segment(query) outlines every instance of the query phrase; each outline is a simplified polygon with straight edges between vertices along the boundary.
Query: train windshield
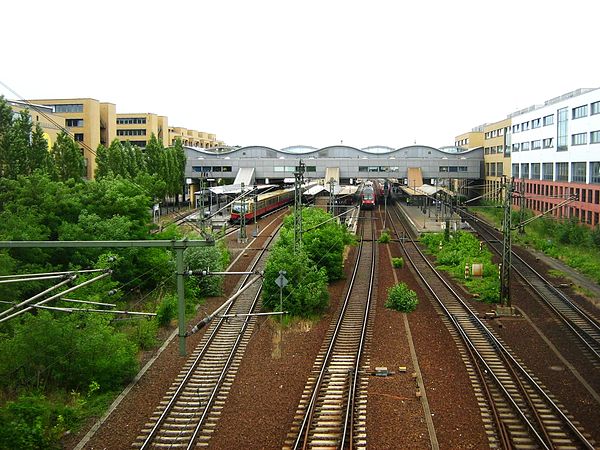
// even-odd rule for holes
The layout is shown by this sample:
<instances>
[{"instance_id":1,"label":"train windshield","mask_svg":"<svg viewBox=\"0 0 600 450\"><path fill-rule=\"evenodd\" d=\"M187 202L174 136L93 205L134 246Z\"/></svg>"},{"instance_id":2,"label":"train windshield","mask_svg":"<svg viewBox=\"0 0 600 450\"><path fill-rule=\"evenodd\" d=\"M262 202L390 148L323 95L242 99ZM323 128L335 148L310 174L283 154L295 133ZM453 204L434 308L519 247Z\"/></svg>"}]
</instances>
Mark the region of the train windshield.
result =
<instances>
[{"instance_id":1,"label":"train windshield","mask_svg":"<svg viewBox=\"0 0 600 450\"><path fill-rule=\"evenodd\" d=\"M374 196L372 191L366 191L364 192L363 193L363 199L366 200L373 200Z\"/></svg>"},{"instance_id":2,"label":"train windshield","mask_svg":"<svg viewBox=\"0 0 600 450\"><path fill-rule=\"evenodd\" d=\"M245 213L247 210L247 206L245 203L239 202L234 202L232 206L232 212L235 213L242 214L240 213Z\"/></svg>"}]
</instances>

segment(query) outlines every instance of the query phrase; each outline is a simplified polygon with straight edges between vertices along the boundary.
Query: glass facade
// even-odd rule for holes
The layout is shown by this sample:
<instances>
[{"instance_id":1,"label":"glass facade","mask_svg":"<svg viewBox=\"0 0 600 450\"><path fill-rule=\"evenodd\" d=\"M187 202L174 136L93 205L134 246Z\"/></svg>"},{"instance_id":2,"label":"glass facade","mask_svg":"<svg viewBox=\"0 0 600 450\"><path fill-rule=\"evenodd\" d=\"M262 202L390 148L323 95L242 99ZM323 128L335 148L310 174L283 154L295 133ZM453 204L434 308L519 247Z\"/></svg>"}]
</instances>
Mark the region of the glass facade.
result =
<instances>
[{"instance_id":1,"label":"glass facade","mask_svg":"<svg viewBox=\"0 0 600 450\"><path fill-rule=\"evenodd\" d=\"M542 179L544 180L551 181L553 180L554 170L554 163L543 163L542 168Z\"/></svg>"},{"instance_id":2,"label":"glass facade","mask_svg":"<svg viewBox=\"0 0 600 450\"><path fill-rule=\"evenodd\" d=\"M557 151L566 151L568 144L568 108L565 107L558 110L557 113L558 118L557 129Z\"/></svg>"}]
</instances>

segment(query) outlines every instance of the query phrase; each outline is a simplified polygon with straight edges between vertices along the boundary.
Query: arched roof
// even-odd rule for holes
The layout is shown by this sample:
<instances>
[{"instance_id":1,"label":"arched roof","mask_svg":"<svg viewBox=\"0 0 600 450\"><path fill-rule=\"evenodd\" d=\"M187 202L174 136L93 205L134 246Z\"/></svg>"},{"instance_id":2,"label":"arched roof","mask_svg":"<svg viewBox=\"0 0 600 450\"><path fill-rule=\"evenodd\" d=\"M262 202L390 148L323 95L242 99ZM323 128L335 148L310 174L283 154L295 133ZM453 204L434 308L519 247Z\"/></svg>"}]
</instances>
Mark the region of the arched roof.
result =
<instances>
[{"instance_id":1,"label":"arched roof","mask_svg":"<svg viewBox=\"0 0 600 450\"><path fill-rule=\"evenodd\" d=\"M344 157L354 158L359 157L397 157L428 157L433 154L442 155L456 155L457 149L453 147L436 148L423 145L411 145L396 149L385 146L371 146L359 149L355 147L343 145L336 145L325 147L319 149L311 146L298 145L279 149L263 146L251 146L239 147L228 149L222 149L217 152L199 148L187 148L210 157L229 157L233 158L254 157L278 158L279 157L302 155L308 157L331 157L335 158ZM467 155L478 149L476 149L459 152L463 154Z\"/></svg>"}]
</instances>

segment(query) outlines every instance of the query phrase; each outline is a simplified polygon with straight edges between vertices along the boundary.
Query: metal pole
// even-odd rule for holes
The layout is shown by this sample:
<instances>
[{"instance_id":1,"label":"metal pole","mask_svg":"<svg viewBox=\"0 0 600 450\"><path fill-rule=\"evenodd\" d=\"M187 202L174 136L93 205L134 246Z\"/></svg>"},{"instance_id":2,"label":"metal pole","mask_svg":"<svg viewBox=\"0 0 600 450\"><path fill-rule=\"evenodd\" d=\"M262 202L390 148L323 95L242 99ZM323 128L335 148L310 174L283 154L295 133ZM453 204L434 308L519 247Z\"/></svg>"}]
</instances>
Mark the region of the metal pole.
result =
<instances>
[{"instance_id":1,"label":"metal pole","mask_svg":"<svg viewBox=\"0 0 600 450\"><path fill-rule=\"evenodd\" d=\"M176 247L176 260L177 282L178 304L178 313L179 335L179 352L181 356L185 356L186 352L185 337L186 337L185 314L184 282L184 263L183 254L185 247Z\"/></svg>"}]
</instances>

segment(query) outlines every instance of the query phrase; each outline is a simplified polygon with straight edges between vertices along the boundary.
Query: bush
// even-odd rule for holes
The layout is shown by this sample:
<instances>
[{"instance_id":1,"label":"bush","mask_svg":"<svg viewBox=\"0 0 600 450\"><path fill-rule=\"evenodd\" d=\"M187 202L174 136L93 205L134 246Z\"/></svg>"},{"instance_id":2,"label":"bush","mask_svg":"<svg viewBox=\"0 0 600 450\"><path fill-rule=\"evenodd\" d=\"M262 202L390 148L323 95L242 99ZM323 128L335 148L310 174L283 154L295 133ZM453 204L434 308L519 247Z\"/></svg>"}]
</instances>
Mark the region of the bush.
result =
<instances>
[{"instance_id":1,"label":"bush","mask_svg":"<svg viewBox=\"0 0 600 450\"><path fill-rule=\"evenodd\" d=\"M391 237L388 230L383 230L378 241L380 243L389 243L391 239Z\"/></svg>"},{"instance_id":2,"label":"bush","mask_svg":"<svg viewBox=\"0 0 600 450\"><path fill-rule=\"evenodd\" d=\"M155 347L157 343L157 338L158 322L150 319L140 319L135 325L131 327L127 333L131 341L135 343L141 350L147 350Z\"/></svg>"},{"instance_id":3,"label":"bush","mask_svg":"<svg viewBox=\"0 0 600 450\"><path fill-rule=\"evenodd\" d=\"M156 312L157 314L156 318L157 322L160 327L168 327L177 314L177 296L171 294L164 297L158 308Z\"/></svg>"},{"instance_id":4,"label":"bush","mask_svg":"<svg viewBox=\"0 0 600 450\"><path fill-rule=\"evenodd\" d=\"M393 286L388 289L388 296L385 305L388 308L407 313L415 310L418 304L417 294L404 283L400 283Z\"/></svg>"},{"instance_id":5,"label":"bush","mask_svg":"<svg viewBox=\"0 0 600 450\"><path fill-rule=\"evenodd\" d=\"M404 259L401 257L397 257L399 258L394 257L393 259L392 257L392 264L394 268L403 268L404 266Z\"/></svg>"}]
</instances>

